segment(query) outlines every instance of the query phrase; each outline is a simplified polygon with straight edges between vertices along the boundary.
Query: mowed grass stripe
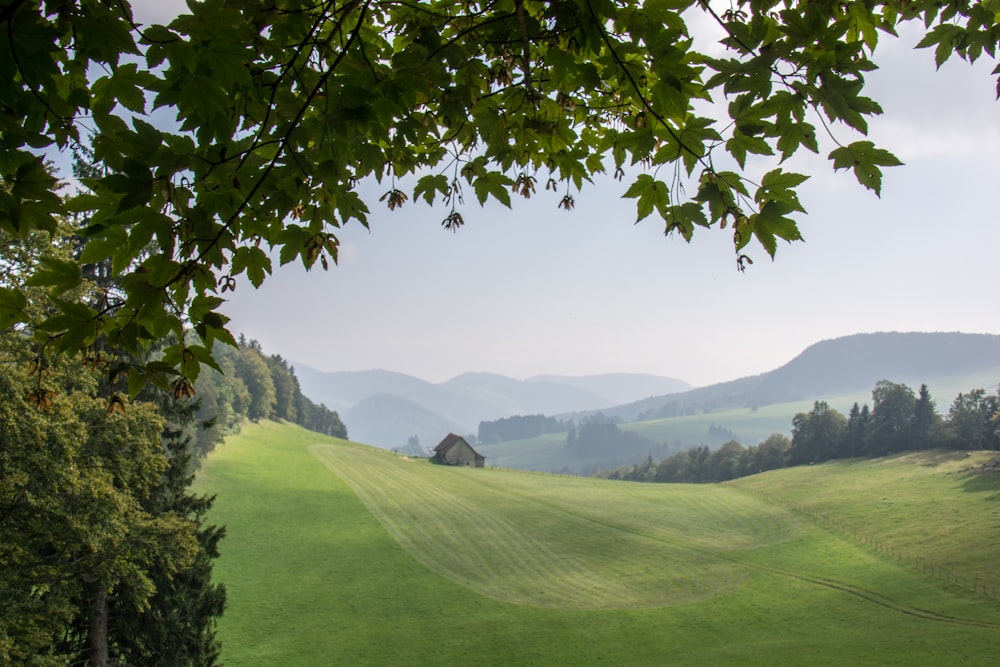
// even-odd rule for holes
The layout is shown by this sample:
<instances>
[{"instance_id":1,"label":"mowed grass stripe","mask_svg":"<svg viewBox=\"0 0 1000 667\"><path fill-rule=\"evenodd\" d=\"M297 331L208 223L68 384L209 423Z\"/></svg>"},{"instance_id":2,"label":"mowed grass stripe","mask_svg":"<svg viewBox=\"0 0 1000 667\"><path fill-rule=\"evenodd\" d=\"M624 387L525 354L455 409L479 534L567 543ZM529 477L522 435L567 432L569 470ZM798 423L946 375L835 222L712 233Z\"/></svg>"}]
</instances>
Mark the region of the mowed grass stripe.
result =
<instances>
[{"instance_id":1,"label":"mowed grass stripe","mask_svg":"<svg viewBox=\"0 0 1000 667\"><path fill-rule=\"evenodd\" d=\"M568 477L543 477L543 484L528 474L501 478L483 478L481 484L500 484L511 490L515 488L532 497L545 500L563 508L573 509L581 507L581 499L585 499L584 509L589 516L661 538L707 549L724 550L756 548L787 540L796 534L800 520L795 514L773 506L765 501L723 487L703 485L644 485L627 482L603 482L595 486L592 480Z\"/></svg>"},{"instance_id":2,"label":"mowed grass stripe","mask_svg":"<svg viewBox=\"0 0 1000 667\"><path fill-rule=\"evenodd\" d=\"M624 488L634 486L507 472L493 477L488 471L442 468L421 463L402 463L380 450L368 450L369 458L362 466L353 452L340 447L334 454L362 475L368 474L367 490L390 491L388 505L406 496L404 504L417 503L431 513L438 507L463 505L465 511L442 513L442 518L456 528L448 538L438 540L440 525L425 533L423 538L449 544L447 554L437 551L434 542L411 541L408 551L432 570L497 599L524 604L570 608L609 608L661 606L710 597L746 582L750 572L775 575L842 592L897 612L934 621L995 627L995 623L929 610L878 592L864 574L828 571L822 562L800 563L791 569L771 565L765 555L774 535L805 537L810 544L826 532L811 523L799 527L788 511L740 491L723 487L672 485L666 498L644 497L645 504L629 501L637 512L615 512L616 495ZM460 568L477 559L495 564L489 570L501 587L490 586L471 568ZM725 516L730 528L719 531L731 539L706 538L705 532L713 532L715 518ZM407 529L380 519L402 545L407 540L398 536ZM499 521L497 515L530 518L530 523ZM648 585L639 595L621 582ZM754 514L771 512L776 518L754 522ZM490 556L499 550L510 557L503 564ZM500 522L500 528L476 529L478 520L487 525ZM672 508L676 508L681 521L672 521ZM704 519L698 527L693 519L701 512ZM433 525L434 518L419 514L423 521ZM751 526L762 527L756 541ZM369 506L377 516L378 506Z\"/></svg>"},{"instance_id":3,"label":"mowed grass stripe","mask_svg":"<svg viewBox=\"0 0 1000 667\"><path fill-rule=\"evenodd\" d=\"M620 587L610 587L607 579L590 574L585 565L535 539L538 531L527 531L502 517L512 516L512 510L495 501L486 509L474 498L464 498L443 491L441 479L431 485L412 475L386 475L392 465L377 454L376 469L366 468L367 478L360 485L358 478L348 481L398 541L429 568L484 593L509 601L557 606L593 605L593 601L624 594ZM415 523L396 523L397 509L402 506L425 510ZM575 582L558 573L574 572ZM435 534L430 536L422 529L433 525ZM475 526L468 526L470 516L475 518ZM410 472L404 468L396 468L395 473ZM348 473L341 468L337 471L346 477ZM387 489L392 491L386 495L379 492ZM550 531L549 538L558 537Z\"/></svg>"},{"instance_id":4,"label":"mowed grass stripe","mask_svg":"<svg viewBox=\"0 0 1000 667\"><path fill-rule=\"evenodd\" d=\"M352 488L400 544L428 568L496 599L534 606L590 609L664 606L708 598L744 584L749 573L741 566L634 532L628 533L615 526L595 524L590 518L549 509L533 495L532 486L521 488L485 483L490 471L442 468L395 457L379 450L317 445L310 451ZM592 509L592 500L579 493L576 501ZM520 476L516 473L503 473L504 478Z\"/></svg>"},{"instance_id":5,"label":"mowed grass stripe","mask_svg":"<svg viewBox=\"0 0 1000 667\"><path fill-rule=\"evenodd\" d=\"M352 487L373 513L401 545L429 568L472 587L482 580L495 580L501 561L491 554L504 535L511 535L504 550L507 569L522 570L528 568L530 548L524 547L525 536L517 533L514 526L493 512L479 512L475 541L461 531L441 528L460 526L467 520L462 517L479 509L438 486L424 483L420 476L411 475L380 455L373 465L344 467L345 461L329 452L313 449L314 453Z\"/></svg>"}]
</instances>

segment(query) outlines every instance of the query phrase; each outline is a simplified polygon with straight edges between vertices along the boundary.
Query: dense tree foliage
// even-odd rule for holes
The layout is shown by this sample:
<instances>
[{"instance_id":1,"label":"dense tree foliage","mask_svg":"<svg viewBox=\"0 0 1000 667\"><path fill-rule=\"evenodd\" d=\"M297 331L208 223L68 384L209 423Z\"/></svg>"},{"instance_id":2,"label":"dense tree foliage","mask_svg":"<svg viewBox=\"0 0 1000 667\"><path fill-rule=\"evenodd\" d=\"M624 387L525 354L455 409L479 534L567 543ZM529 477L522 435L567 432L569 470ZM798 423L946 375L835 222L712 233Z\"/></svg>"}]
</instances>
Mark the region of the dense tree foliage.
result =
<instances>
[{"instance_id":1,"label":"dense tree foliage","mask_svg":"<svg viewBox=\"0 0 1000 667\"><path fill-rule=\"evenodd\" d=\"M192 460L213 447L219 436L199 414L202 399L180 398L149 385L126 407L121 386L99 371L119 367L120 359L100 347L87 359L48 359L41 355L34 339L21 330L0 331L0 411L3 415L0 438L0 564L0 585L8 614L0 619L0 662L7 664L126 664L212 665L219 650L213 625L224 607L224 589L211 581L212 564L223 529L203 523L213 499L190 495ZM0 241L6 249L0 287L18 281L43 255L69 257L79 252L81 241L70 234L11 236L0 229ZM29 310L42 311L49 305L44 289L29 284L23 291ZM93 284L115 289L100 265L88 267ZM78 301L93 304L98 290L79 290Z\"/></svg>"},{"instance_id":2,"label":"dense tree foliage","mask_svg":"<svg viewBox=\"0 0 1000 667\"><path fill-rule=\"evenodd\" d=\"M848 420L839 412L830 408L826 401L816 401L812 410L808 413L800 413L794 416L792 422L792 435L791 462L795 464L820 462L836 458L842 458L845 454L844 446Z\"/></svg>"},{"instance_id":3,"label":"dense tree foliage","mask_svg":"<svg viewBox=\"0 0 1000 667\"><path fill-rule=\"evenodd\" d=\"M693 483L720 482L755 473L780 468L788 465L788 453L791 445L789 440L784 434L773 434L758 445L746 447L734 440L725 443L713 451L704 445L678 452L658 462L653 462L651 458L630 468L620 469L603 474L612 478L633 481L645 481L665 483Z\"/></svg>"},{"instance_id":4,"label":"dense tree foliage","mask_svg":"<svg viewBox=\"0 0 1000 667\"><path fill-rule=\"evenodd\" d=\"M829 163L879 194L883 168L899 161L863 136L880 105L865 94L865 75L877 67L878 45L904 23L920 26L939 63L954 55L971 61L994 50L1000 33L994 0L887 0L835 2L756 0L718 4L705 0L524 0L403 2L360 0L207 0L192 3L168 25L138 25L128 1L0 0L0 218L0 228L15 235L52 230L72 213L84 213L76 232L89 241L80 257L40 260L28 281L53 289L49 309L31 313L18 285L0 291L0 326L28 324L45 353L85 352L99 343L131 351L134 365L146 363L139 351L173 332L173 341L154 366L132 368L132 391L150 380L186 392L217 340L234 342L217 307L242 276L258 286L272 270L272 260L327 266L338 259L337 229L353 221L367 226L372 202L362 199L359 183L382 183L381 203L395 210L411 199L444 202L443 225L452 230L464 224L466 199L510 205L511 193L528 198L542 189L554 192L554 205L571 210L576 190L606 171L625 181L621 194L635 201L638 220L655 215L666 231L690 238L700 226L731 232L738 264L745 266L752 241L773 257L779 239L797 240L798 188L807 176L783 170L782 163L800 151L825 152L818 135L830 136ZM68 191L44 165L45 154L92 145L94 170ZM88 278L85 265L106 265L116 285L95 305L73 299L73 290ZM694 31L687 23L703 19L715 29Z\"/></svg>"},{"instance_id":5,"label":"dense tree foliage","mask_svg":"<svg viewBox=\"0 0 1000 667\"><path fill-rule=\"evenodd\" d=\"M872 411L869 425L868 454L878 456L909 449L914 435L913 423L916 412L916 397L912 389L905 385L884 380L878 382L872 392Z\"/></svg>"},{"instance_id":6,"label":"dense tree foliage","mask_svg":"<svg viewBox=\"0 0 1000 667\"><path fill-rule=\"evenodd\" d=\"M347 430L338 413L321 404L317 404L303 394L293 367L279 355L267 356L258 340L248 340L240 336L237 348L223 346L216 352L221 371L210 370L202 374L195 385L197 402L207 397L213 399L208 414L217 415L216 424L225 424L222 434L235 433L244 420L278 419L297 424L307 429L335 437L347 438Z\"/></svg>"},{"instance_id":7,"label":"dense tree foliage","mask_svg":"<svg viewBox=\"0 0 1000 667\"><path fill-rule=\"evenodd\" d=\"M252 401L231 361L252 354L262 358L259 346L223 349L222 364L232 370L229 376L213 371L199 376L197 397L178 398L147 386L126 408L93 370L75 364L50 366L40 372L17 360L32 357L27 338L9 331L0 340L0 546L0 653L2 664L63 665L74 662L96 666L115 664L202 666L214 665L220 648L213 627L223 611L225 591L212 580L212 565L225 530L204 521L214 499L190 494L189 488L198 459L249 416ZM305 425L341 438L347 435L338 415L296 393L293 397L308 421ZM38 374L46 375L39 395ZM222 418L206 417L215 410Z\"/></svg>"},{"instance_id":8,"label":"dense tree foliage","mask_svg":"<svg viewBox=\"0 0 1000 667\"><path fill-rule=\"evenodd\" d=\"M949 410L948 417L950 443L953 447L977 450L982 449L1000 450L1000 395L989 395L981 388L957 395Z\"/></svg>"},{"instance_id":9,"label":"dense tree foliage","mask_svg":"<svg viewBox=\"0 0 1000 667\"><path fill-rule=\"evenodd\" d=\"M97 666L114 662L212 665L217 651L212 622L222 611L223 590L210 582L210 564L220 532L200 521L212 501L187 494L186 460L172 460L161 439L164 422L154 404L135 402L126 410L111 409L106 399L94 397L98 386L93 373L73 367L46 371L59 376L65 391L52 395L43 411L27 404L32 379L5 360L0 366L0 526L4 538L0 544L0 590L5 601L0 616L0 657L5 664L65 664L78 661ZM155 636L172 630L184 632L157 642ZM199 576L199 585L181 585ZM205 605L196 606L195 597L204 597Z\"/></svg>"},{"instance_id":10,"label":"dense tree foliage","mask_svg":"<svg viewBox=\"0 0 1000 667\"><path fill-rule=\"evenodd\" d=\"M128 360L117 350L100 347L85 360L44 356L31 333L13 327L0 332L0 536L0 600L0 664L85 664L97 667L113 664L211 666L220 652L214 624L223 611L226 591L212 580L212 564L225 531L204 521L214 499L191 494L189 489L198 460L244 420L264 409L277 418L306 416L309 425L334 435L347 436L339 416L301 396L293 371L278 358L265 360L258 344L220 348L216 363L222 372L212 369L197 378L197 392L166 392L149 383L140 389L132 402L124 399ZM43 255L68 257L78 253L85 243L71 235L12 237L0 229L0 241L6 249L0 288L13 284ZM270 398L257 408L239 364L251 359L248 369L266 369L260 379L272 384ZM92 288L75 295L80 303L98 303L102 289L116 289L101 266L90 266ZM45 288L28 284L23 290L28 310L41 311L50 306ZM170 336L145 351L153 361L170 342ZM289 392L279 404L276 385Z\"/></svg>"},{"instance_id":11,"label":"dense tree foliage","mask_svg":"<svg viewBox=\"0 0 1000 667\"><path fill-rule=\"evenodd\" d=\"M843 450L848 456L862 456L867 452L871 416L869 407L866 403L860 407L856 401L849 410L846 429L844 434L845 442Z\"/></svg>"}]
</instances>

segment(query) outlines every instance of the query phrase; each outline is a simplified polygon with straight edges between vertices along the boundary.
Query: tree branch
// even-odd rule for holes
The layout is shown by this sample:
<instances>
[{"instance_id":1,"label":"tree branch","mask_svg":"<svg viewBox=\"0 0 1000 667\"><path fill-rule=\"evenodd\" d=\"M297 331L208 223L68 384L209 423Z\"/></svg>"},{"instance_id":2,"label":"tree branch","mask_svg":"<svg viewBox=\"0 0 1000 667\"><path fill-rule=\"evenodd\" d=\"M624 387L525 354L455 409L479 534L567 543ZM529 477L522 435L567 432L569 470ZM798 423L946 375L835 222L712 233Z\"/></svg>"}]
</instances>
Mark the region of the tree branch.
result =
<instances>
[{"instance_id":1,"label":"tree branch","mask_svg":"<svg viewBox=\"0 0 1000 667\"><path fill-rule=\"evenodd\" d=\"M213 237L210 243L199 252L193 261L200 263L213 250L217 247L223 235L230 230L249 205L251 201L277 164L278 160L285 153L292 134L301 122L311 104L330 78L359 36L371 0L357 0L352 7L346 7L334 31L340 28L357 5L362 5L356 24L343 48L309 93L292 120L287 131L279 140L279 148L260 174L247 194L233 213L226 219L218 233ZM185 271L181 270L165 284L164 288L168 287L184 277Z\"/></svg>"},{"instance_id":2,"label":"tree branch","mask_svg":"<svg viewBox=\"0 0 1000 667\"><path fill-rule=\"evenodd\" d=\"M712 169L711 165L705 162L705 154L699 153L684 143L678 134L662 115L653 107L645 96L639 84L632 75L625 63L617 52L612 41L603 24L596 15L591 0L587 0L587 5L592 17L600 32L602 39L616 63L622 70L638 97L644 109L660 122L669 135L677 144L679 148L696 158L700 164L707 169Z\"/></svg>"}]
</instances>

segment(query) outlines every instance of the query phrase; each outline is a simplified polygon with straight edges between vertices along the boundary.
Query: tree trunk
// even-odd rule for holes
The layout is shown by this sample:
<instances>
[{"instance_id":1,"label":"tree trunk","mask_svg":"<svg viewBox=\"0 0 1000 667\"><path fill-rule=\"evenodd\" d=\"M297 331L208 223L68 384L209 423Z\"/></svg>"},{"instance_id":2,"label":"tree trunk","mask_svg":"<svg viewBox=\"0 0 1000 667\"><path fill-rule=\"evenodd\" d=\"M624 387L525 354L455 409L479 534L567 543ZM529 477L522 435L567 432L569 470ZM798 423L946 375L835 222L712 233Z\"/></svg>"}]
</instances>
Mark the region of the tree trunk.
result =
<instances>
[{"instance_id":1,"label":"tree trunk","mask_svg":"<svg viewBox=\"0 0 1000 667\"><path fill-rule=\"evenodd\" d=\"M94 593L91 599L90 620L88 636L88 647L87 654L89 667L109 667L108 626L108 613L107 588L101 584Z\"/></svg>"}]
</instances>

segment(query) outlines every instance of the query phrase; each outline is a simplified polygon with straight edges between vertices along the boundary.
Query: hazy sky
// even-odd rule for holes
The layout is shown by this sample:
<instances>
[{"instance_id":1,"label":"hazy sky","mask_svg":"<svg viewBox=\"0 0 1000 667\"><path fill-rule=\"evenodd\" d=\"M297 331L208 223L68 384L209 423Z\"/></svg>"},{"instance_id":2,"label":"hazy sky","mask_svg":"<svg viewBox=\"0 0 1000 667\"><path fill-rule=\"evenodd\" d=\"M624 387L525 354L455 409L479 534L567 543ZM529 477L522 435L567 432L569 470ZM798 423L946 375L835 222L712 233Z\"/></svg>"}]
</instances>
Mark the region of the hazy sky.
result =
<instances>
[{"instance_id":1,"label":"hazy sky","mask_svg":"<svg viewBox=\"0 0 1000 667\"><path fill-rule=\"evenodd\" d=\"M498 205L480 208L469 191L463 213L467 225L454 234L439 226L446 210L413 202L391 213L377 199L387 186L364 185L372 211L370 231L355 223L341 231L341 263L325 273L318 267L308 274L297 264L278 269L259 290L242 285L225 307L233 331L261 341L265 351L324 370L388 369L439 382L467 371L488 371L520 378L545 373L578 375L612 372L638 372L673 376L698 386L772 370L819 340L863 331L950 331L1000 333L996 257L1000 244L1000 111L989 61L973 68L956 60L935 74L932 51L910 51L913 38L880 46L880 72L870 75L870 94L882 104L886 114L871 123L869 138L896 153L907 165L886 170L881 200L857 184L852 173L833 173L824 157L809 154L784 167L813 174L802 195L808 214L798 220L806 242L780 246L774 262L752 244L753 265L744 273L737 272L729 231L698 230L692 243L665 235L653 216L635 226L634 201L620 199L628 184L608 180L575 193L576 210L567 212L555 208L560 196L542 192L529 201L515 198L513 211ZM835 133L844 144L857 138L842 128Z\"/></svg>"}]
</instances>

